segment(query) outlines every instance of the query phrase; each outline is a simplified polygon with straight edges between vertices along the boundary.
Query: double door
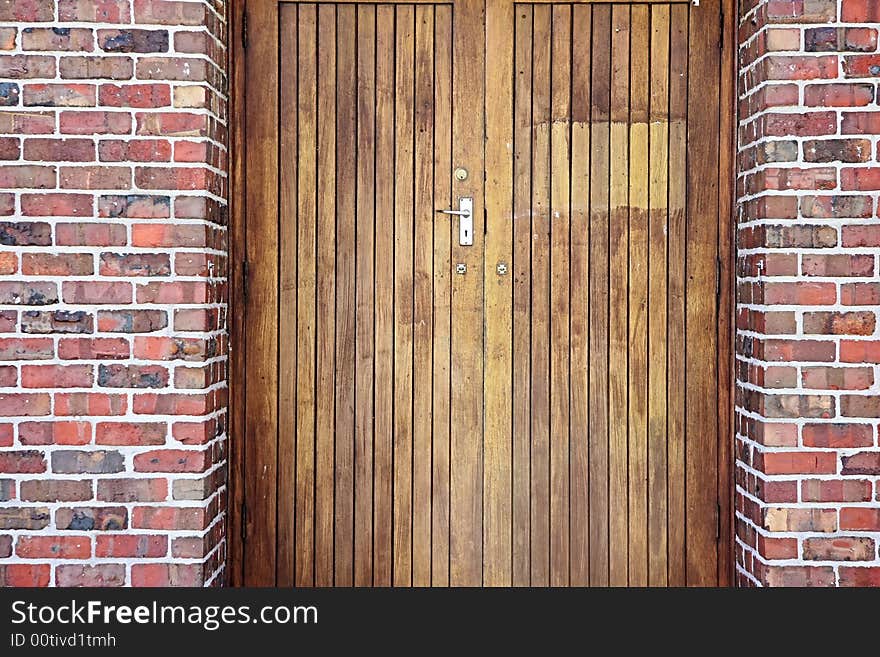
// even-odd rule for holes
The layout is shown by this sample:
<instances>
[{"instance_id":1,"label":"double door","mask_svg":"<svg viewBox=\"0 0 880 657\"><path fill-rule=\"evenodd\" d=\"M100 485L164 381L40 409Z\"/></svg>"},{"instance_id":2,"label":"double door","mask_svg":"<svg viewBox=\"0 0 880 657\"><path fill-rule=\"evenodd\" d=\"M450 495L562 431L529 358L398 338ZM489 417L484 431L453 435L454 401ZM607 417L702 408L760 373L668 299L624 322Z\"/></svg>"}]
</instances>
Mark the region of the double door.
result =
<instances>
[{"instance_id":1,"label":"double door","mask_svg":"<svg viewBox=\"0 0 880 657\"><path fill-rule=\"evenodd\" d=\"M506 0L392 3L248 1L245 75L244 314L237 433L233 437L242 525L232 580L256 586L669 585L725 583L729 577L727 466L729 350L727 136L719 2L515 3Z\"/></svg>"}]
</instances>

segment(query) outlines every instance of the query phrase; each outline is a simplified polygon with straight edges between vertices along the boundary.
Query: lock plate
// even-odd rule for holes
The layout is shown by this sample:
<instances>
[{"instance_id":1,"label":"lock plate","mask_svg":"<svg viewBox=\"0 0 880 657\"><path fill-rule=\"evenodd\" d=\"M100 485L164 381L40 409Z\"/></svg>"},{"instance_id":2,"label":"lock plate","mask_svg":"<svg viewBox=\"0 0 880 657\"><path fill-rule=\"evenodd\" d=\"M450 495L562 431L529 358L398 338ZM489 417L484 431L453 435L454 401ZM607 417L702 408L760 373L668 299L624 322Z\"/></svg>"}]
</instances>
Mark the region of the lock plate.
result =
<instances>
[{"instance_id":1,"label":"lock plate","mask_svg":"<svg viewBox=\"0 0 880 657\"><path fill-rule=\"evenodd\" d=\"M460 210L459 221L460 245L465 246L470 246L474 244L473 198L469 197L460 197L459 202L459 212Z\"/></svg>"}]
</instances>

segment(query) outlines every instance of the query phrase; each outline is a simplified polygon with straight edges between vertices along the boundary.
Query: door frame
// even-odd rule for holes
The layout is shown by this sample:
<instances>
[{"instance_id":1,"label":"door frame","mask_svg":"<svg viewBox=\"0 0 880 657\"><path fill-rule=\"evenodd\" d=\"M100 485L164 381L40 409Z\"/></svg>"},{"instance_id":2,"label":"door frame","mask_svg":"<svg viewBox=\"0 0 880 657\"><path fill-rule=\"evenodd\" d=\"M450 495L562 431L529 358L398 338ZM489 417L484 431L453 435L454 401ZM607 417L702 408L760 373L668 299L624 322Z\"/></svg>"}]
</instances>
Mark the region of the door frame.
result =
<instances>
[{"instance_id":1,"label":"door frame","mask_svg":"<svg viewBox=\"0 0 880 657\"><path fill-rule=\"evenodd\" d=\"M245 464L246 440L244 404L246 394L244 316L247 271L244 265L247 204L247 92L245 79L247 26L247 7L258 7L269 0L232 0L228 5L228 30L227 53L229 197L228 250L228 361L227 460L225 585L244 585L244 531L245 524L244 493L247 477ZM718 581L727 587L734 583L734 432L735 237L736 143L737 107L736 100L737 3L733 0L702 0L703 6L720 3L722 27L720 84L721 107L720 111L719 196L719 279L717 364L718 368L717 406L719 443L717 496L719 507L718 534ZM669 1L665 0L618 0L622 5ZM514 0L485 0L486 4L509 3ZM487 244L485 267L491 261ZM551 2L555 0L530 0L534 2ZM604 0L579 0L588 3ZM387 0L393 3L407 0Z\"/></svg>"}]
</instances>

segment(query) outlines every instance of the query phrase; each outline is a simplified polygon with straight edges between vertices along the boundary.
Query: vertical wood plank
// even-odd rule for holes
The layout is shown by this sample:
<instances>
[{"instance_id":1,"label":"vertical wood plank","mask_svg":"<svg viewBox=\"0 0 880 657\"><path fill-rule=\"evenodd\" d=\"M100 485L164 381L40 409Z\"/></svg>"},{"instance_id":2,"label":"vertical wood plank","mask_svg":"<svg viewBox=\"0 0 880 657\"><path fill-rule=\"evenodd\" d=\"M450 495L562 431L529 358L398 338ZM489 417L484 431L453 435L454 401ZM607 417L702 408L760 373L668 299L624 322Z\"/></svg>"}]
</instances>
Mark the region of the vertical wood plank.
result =
<instances>
[{"instance_id":1,"label":"vertical wood plank","mask_svg":"<svg viewBox=\"0 0 880 657\"><path fill-rule=\"evenodd\" d=\"M432 585L437 586L449 586L449 540L450 416L451 300L451 254L453 230L452 224L438 217L433 222L434 255L433 268L433 305L434 309L433 376L432 501ZM434 209L453 206L451 189L452 109L451 87L452 77L451 43L452 35L452 7L438 5L435 9L434 115Z\"/></svg>"},{"instance_id":2,"label":"vertical wood plank","mask_svg":"<svg viewBox=\"0 0 880 657\"><path fill-rule=\"evenodd\" d=\"M514 42L515 46L514 110L513 238L512 387L512 486L512 581L514 586L527 586L531 584L530 561L530 524L531 397L530 363L531 359L531 150L532 52L533 5L516 5Z\"/></svg>"},{"instance_id":3,"label":"vertical wood plank","mask_svg":"<svg viewBox=\"0 0 880 657\"><path fill-rule=\"evenodd\" d=\"M376 7L376 79L375 180L385 182L375 186L375 210L376 222L375 245L375 391L373 503L373 585L378 586L390 586L392 582L393 433L394 429L393 399L394 395L394 190L395 152L394 148L395 40L395 19L393 6L382 5Z\"/></svg>"},{"instance_id":4,"label":"vertical wood plank","mask_svg":"<svg viewBox=\"0 0 880 657\"><path fill-rule=\"evenodd\" d=\"M631 7L629 169L629 221L628 352L628 473L629 523L628 538L629 584L633 586L647 586L647 403L648 381L647 337L648 257L648 80L649 66L648 51L649 41L648 8L645 4Z\"/></svg>"},{"instance_id":5,"label":"vertical wood plank","mask_svg":"<svg viewBox=\"0 0 880 657\"><path fill-rule=\"evenodd\" d=\"M284 587L294 586L294 554L295 546L294 525L295 511L296 445L297 291L297 177L298 173L297 110L298 95L297 84L297 7L292 5L280 5L280 75L279 224L279 325L278 394L279 416L277 470L277 485L278 497L276 519L277 560L276 565L276 585Z\"/></svg>"},{"instance_id":6,"label":"vertical wood plank","mask_svg":"<svg viewBox=\"0 0 880 657\"><path fill-rule=\"evenodd\" d=\"M361 158L357 150L356 6L342 3L337 9L337 98L336 133L337 137L336 180L336 227L337 237L336 260L336 323L335 388L336 394L335 417L335 452L334 583L338 586L351 586L353 582L354 522L355 380L355 271L358 247L355 242L356 191L358 162Z\"/></svg>"},{"instance_id":7,"label":"vertical wood plank","mask_svg":"<svg viewBox=\"0 0 880 657\"><path fill-rule=\"evenodd\" d=\"M334 454L336 388L335 384L336 300L336 14L335 5L319 4L317 22L317 113L316 120L318 137L317 158L317 303L316 311L317 335L316 460L316 520L315 553L317 586L332 586L334 582L334 495L335 491Z\"/></svg>"},{"instance_id":8,"label":"vertical wood plank","mask_svg":"<svg viewBox=\"0 0 880 657\"><path fill-rule=\"evenodd\" d=\"M394 513L393 544L393 581L395 586L409 586L412 582L412 553L413 509L412 505L413 413L413 217L414 77L414 7L409 5L395 6L396 18L395 127L394 273L394 396L393 509Z\"/></svg>"},{"instance_id":9,"label":"vertical wood plank","mask_svg":"<svg viewBox=\"0 0 880 657\"><path fill-rule=\"evenodd\" d=\"M717 389L717 312L718 202L719 112L719 22L717 12L691 11L689 31L687 166L687 189L686 358L686 495L687 581L689 585L710 586L717 583L718 545L717 541L718 481L717 463L718 447L717 431L718 421L717 395L707 393Z\"/></svg>"},{"instance_id":10,"label":"vertical wood plank","mask_svg":"<svg viewBox=\"0 0 880 657\"><path fill-rule=\"evenodd\" d=\"M555 4L552 9L551 92L551 143L550 182L551 192L549 221L550 233L550 258L549 267L550 293L549 327L550 341L550 572L549 582L553 586L569 585L570 532L570 460L570 389L570 211L571 49L571 6Z\"/></svg>"},{"instance_id":11,"label":"vertical wood plank","mask_svg":"<svg viewBox=\"0 0 880 657\"><path fill-rule=\"evenodd\" d=\"M532 230L531 253L532 269L531 288L531 502L531 569L533 586L547 586L549 582L550 540L550 446L549 441L550 403L549 322L551 289L550 282L550 156L551 5L536 5L534 9L532 126Z\"/></svg>"},{"instance_id":12,"label":"vertical wood plank","mask_svg":"<svg viewBox=\"0 0 880 657\"><path fill-rule=\"evenodd\" d=\"M373 472L374 429L373 400L375 299L374 294L376 282L374 271L376 219L375 215L376 187L375 173L376 103L375 85L376 43L376 9L373 5L357 6L357 205L356 228L357 251L355 280L356 288L356 357L354 487L354 585L359 586L371 586L373 579Z\"/></svg>"},{"instance_id":13,"label":"vertical wood plank","mask_svg":"<svg viewBox=\"0 0 880 657\"><path fill-rule=\"evenodd\" d=\"M668 583L673 586L685 586L685 360L686 330L685 319L686 233L685 229L687 138L688 7L671 6L671 22L669 109L670 114L669 137L669 237L667 379L668 491Z\"/></svg>"},{"instance_id":14,"label":"vertical wood plank","mask_svg":"<svg viewBox=\"0 0 880 657\"><path fill-rule=\"evenodd\" d=\"M274 585L276 576L276 524L264 520L275 517L277 507L276 470L278 427L278 373L277 366L278 344L278 212L276 199L278 194L278 13L276 4L261 3L259 25L270 37L256 38L246 64L249 77L255 76L257 70L261 70L259 83L255 82L249 88L247 109L250 146L247 152L247 171L256 178L248 188L248 212L255 233L261 239L247 239L246 254L250 272L246 345L248 355L247 372L253 383L246 390L246 410L252 421L247 424L248 434L245 447L246 472L245 499L249 512L246 525L247 537L244 578L253 585Z\"/></svg>"},{"instance_id":15,"label":"vertical wood plank","mask_svg":"<svg viewBox=\"0 0 880 657\"><path fill-rule=\"evenodd\" d=\"M317 261L316 204L317 173L316 166L317 141L316 110L317 73L316 26L317 14L315 4L298 5L298 105L297 109L298 141L297 219L297 359L296 516L295 521L296 535L295 586L313 586L315 582L315 509L316 481L315 470L316 336L316 265Z\"/></svg>"},{"instance_id":16,"label":"vertical wood plank","mask_svg":"<svg viewBox=\"0 0 880 657\"><path fill-rule=\"evenodd\" d=\"M511 338L512 285L510 272L498 273L499 264L511 267L512 231L511 214L512 210L513 76L513 2L493 1L488 4L486 45L487 71L486 116L493 115L493 120L487 121L486 150L487 185L486 190L486 254L484 272L486 319L485 371L484 504L483 540L484 544L484 586L510 586L512 565L511 470L512 463L511 422L512 399Z\"/></svg>"},{"instance_id":17,"label":"vertical wood plank","mask_svg":"<svg viewBox=\"0 0 880 657\"><path fill-rule=\"evenodd\" d=\"M413 586L429 586L431 579L431 449L433 308L433 227L434 219L433 196L433 161L434 9L427 5L418 5L415 11L415 151L414 245L413 418Z\"/></svg>"},{"instance_id":18,"label":"vertical wood plank","mask_svg":"<svg viewBox=\"0 0 880 657\"><path fill-rule=\"evenodd\" d=\"M572 9L571 178L570 219L571 223L570 264L570 314L570 507L571 527L570 582L572 586L586 586L589 582L589 458L588 449L589 427L589 287L590 283L589 238L590 152L591 36L592 8L584 5L574 5Z\"/></svg>"},{"instance_id":19,"label":"vertical wood plank","mask_svg":"<svg viewBox=\"0 0 880 657\"><path fill-rule=\"evenodd\" d=\"M607 586L609 582L609 421L609 255L610 145L611 127L610 123L611 39L611 7L603 5L594 8L593 17L592 83L591 88L590 232L589 339L590 363L589 373L590 429L589 435L590 585Z\"/></svg>"},{"instance_id":20,"label":"vertical wood plank","mask_svg":"<svg viewBox=\"0 0 880 657\"><path fill-rule=\"evenodd\" d=\"M667 279L668 151L669 6L651 7L650 74L649 161L650 165L649 220L648 361L649 365L648 404L648 585L664 587L667 583L667 402Z\"/></svg>"},{"instance_id":21,"label":"vertical wood plank","mask_svg":"<svg viewBox=\"0 0 880 657\"><path fill-rule=\"evenodd\" d=\"M628 556L625 547L628 543L628 430L627 415L628 393L628 350L627 317L629 219L628 178L629 169L628 154L630 27L630 6L615 4L612 8L611 91L610 187L609 289L610 301L609 336L609 504L610 528L609 551L610 582L611 586L625 586L628 582Z\"/></svg>"},{"instance_id":22,"label":"vertical wood plank","mask_svg":"<svg viewBox=\"0 0 880 657\"><path fill-rule=\"evenodd\" d=\"M483 151L485 144L483 121L473 119L481 116L484 106L484 68L482 58L473 56L485 40L483 0L459 0L455 7L453 109L453 166L461 166L471 173L465 181L453 181L453 200L466 195L474 199L474 244L470 246L453 245L453 262L465 264L468 274L454 276L453 286L452 456L451 491L450 584L459 586L480 584L482 579L482 445L483 407L481 391L483 387L483 304L484 208Z\"/></svg>"}]
</instances>

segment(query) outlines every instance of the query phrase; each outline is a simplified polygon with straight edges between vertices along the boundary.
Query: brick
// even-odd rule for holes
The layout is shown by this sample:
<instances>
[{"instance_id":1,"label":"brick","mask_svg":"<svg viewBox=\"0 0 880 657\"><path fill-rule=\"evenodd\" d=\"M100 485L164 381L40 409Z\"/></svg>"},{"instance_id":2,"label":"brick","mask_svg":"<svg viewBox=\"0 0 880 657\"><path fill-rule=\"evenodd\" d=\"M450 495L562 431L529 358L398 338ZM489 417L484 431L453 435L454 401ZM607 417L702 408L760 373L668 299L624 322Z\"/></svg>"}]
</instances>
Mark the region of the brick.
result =
<instances>
[{"instance_id":1,"label":"brick","mask_svg":"<svg viewBox=\"0 0 880 657\"><path fill-rule=\"evenodd\" d=\"M134 14L136 22L181 26L191 25L200 26L204 24L206 15L205 6L199 3L185 2L174 0L133 0Z\"/></svg>"},{"instance_id":2,"label":"brick","mask_svg":"<svg viewBox=\"0 0 880 657\"><path fill-rule=\"evenodd\" d=\"M42 507L5 507L0 507L0 529L6 530L11 529L39 530L47 527L50 521L50 517L48 508Z\"/></svg>"},{"instance_id":3,"label":"brick","mask_svg":"<svg viewBox=\"0 0 880 657\"><path fill-rule=\"evenodd\" d=\"M7 106L14 106L18 105L20 94L20 89L18 84L13 82L0 82L0 107Z\"/></svg>"},{"instance_id":4,"label":"brick","mask_svg":"<svg viewBox=\"0 0 880 657\"><path fill-rule=\"evenodd\" d=\"M168 549L168 537L163 535L100 534L95 537L95 555L100 558L156 558L166 556Z\"/></svg>"},{"instance_id":5,"label":"brick","mask_svg":"<svg viewBox=\"0 0 880 657\"><path fill-rule=\"evenodd\" d=\"M806 196L801 198L801 211L807 218L870 218L873 214L873 201L870 197L860 196ZM834 246L834 244L817 245L815 246Z\"/></svg>"},{"instance_id":6,"label":"brick","mask_svg":"<svg viewBox=\"0 0 880 657\"><path fill-rule=\"evenodd\" d=\"M58 0L58 12L60 21L75 21L109 23L125 23L131 20L128 0Z\"/></svg>"},{"instance_id":7,"label":"brick","mask_svg":"<svg viewBox=\"0 0 880 657\"><path fill-rule=\"evenodd\" d=\"M12 554L12 545L13 539L11 535L0 535L0 558L4 559L10 557Z\"/></svg>"},{"instance_id":8,"label":"brick","mask_svg":"<svg viewBox=\"0 0 880 657\"><path fill-rule=\"evenodd\" d=\"M834 255L803 255L802 260L802 273L807 276L831 276L835 277L856 276L872 276L874 272L874 256L864 255L832 254Z\"/></svg>"},{"instance_id":9,"label":"brick","mask_svg":"<svg viewBox=\"0 0 880 657\"><path fill-rule=\"evenodd\" d=\"M102 479L97 482L97 500L116 503L147 502L160 502L166 500L168 489L167 479ZM133 516L133 526L137 527L137 516Z\"/></svg>"},{"instance_id":10,"label":"brick","mask_svg":"<svg viewBox=\"0 0 880 657\"><path fill-rule=\"evenodd\" d=\"M127 410L127 399L126 395L99 393L74 392L76 393L58 393L54 394L55 402L54 408L56 416L81 416L86 415L107 416L124 415Z\"/></svg>"},{"instance_id":11,"label":"brick","mask_svg":"<svg viewBox=\"0 0 880 657\"><path fill-rule=\"evenodd\" d=\"M155 83L157 84L132 84L126 85L102 84L99 89L99 101L101 105L113 107L157 108L171 105L171 93L169 84Z\"/></svg>"},{"instance_id":12,"label":"brick","mask_svg":"<svg viewBox=\"0 0 880 657\"><path fill-rule=\"evenodd\" d=\"M863 451L858 453L841 457L842 463L841 474L848 475L880 475L880 452Z\"/></svg>"},{"instance_id":13,"label":"brick","mask_svg":"<svg viewBox=\"0 0 880 657\"><path fill-rule=\"evenodd\" d=\"M834 570L830 567L786 566L774 567L767 567L767 572L764 582L765 586L782 587L829 587L835 584Z\"/></svg>"},{"instance_id":14,"label":"brick","mask_svg":"<svg viewBox=\"0 0 880 657\"><path fill-rule=\"evenodd\" d=\"M125 339L119 338L70 338L60 340L58 344L58 358L66 360L76 360L80 359L95 360L101 359L108 360L129 358L130 352L130 345Z\"/></svg>"},{"instance_id":15,"label":"brick","mask_svg":"<svg viewBox=\"0 0 880 657\"><path fill-rule=\"evenodd\" d=\"M131 569L131 585L135 587L156 587L179 586L189 587L202 586L202 564L183 564L153 563L151 564L134 564Z\"/></svg>"},{"instance_id":16,"label":"brick","mask_svg":"<svg viewBox=\"0 0 880 657\"><path fill-rule=\"evenodd\" d=\"M213 354L217 346L212 341L199 338L142 337L138 336L134 342L134 352L136 357L148 360L194 360L201 361Z\"/></svg>"},{"instance_id":17,"label":"brick","mask_svg":"<svg viewBox=\"0 0 880 657\"><path fill-rule=\"evenodd\" d=\"M166 52L169 46L168 30L124 29L100 29L97 34L99 47L106 52L139 53Z\"/></svg>"},{"instance_id":18,"label":"brick","mask_svg":"<svg viewBox=\"0 0 880 657\"><path fill-rule=\"evenodd\" d=\"M880 7L872 0L843 0L841 7L841 21L856 23L873 22L880 22Z\"/></svg>"},{"instance_id":19,"label":"brick","mask_svg":"<svg viewBox=\"0 0 880 657\"><path fill-rule=\"evenodd\" d=\"M867 447L872 445L874 441L874 431L870 425L862 424L806 424L803 428L803 439L805 447L841 448L856 447Z\"/></svg>"},{"instance_id":20,"label":"brick","mask_svg":"<svg viewBox=\"0 0 880 657\"><path fill-rule=\"evenodd\" d=\"M842 416L847 417L859 417L880 418L880 396L856 395L843 395L840 399L840 411Z\"/></svg>"},{"instance_id":21,"label":"brick","mask_svg":"<svg viewBox=\"0 0 880 657\"><path fill-rule=\"evenodd\" d=\"M32 188L41 189L54 187L56 183L56 168L52 166L21 165L0 166L0 187L13 188Z\"/></svg>"},{"instance_id":22,"label":"brick","mask_svg":"<svg viewBox=\"0 0 880 657\"><path fill-rule=\"evenodd\" d=\"M209 466L208 455L203 451L167 449L163 450L155 450L135 455L134 460L135 472L156 472L177 473L186 472L195 473L204 472Z\"/></svg>"},{"instance_id":23,"label":"brick","mask_svg":"<svg viewBox=\"0 0 880 657\"><path fill-rule=\"evenodd\" d=\"M804 157L805 161L822 163L831 162L865 162L871 159L871 147L869 141L861 139L833 139L829 140L808 140L803 143Z\"/></svg>"},{"instance_id":24,"label":"brick","mask_svg":"<svg viewBox=\"0 0 880 657\"><path fill-rule=\"evenodd\" d=\"M802 481L802 498L804 502L856 502L871 501L871 481L854 479L838 480L827 480L810 479Z\"/></svg>"},{"instance_id":25,"label":"brick","mask_svg":"<svg viewBox=\"0 0 880 657\"><path fill-rule=\"evenodd\" d=\"M103 445L126 446L153 446L165 444L167 428L166 423L156 422L139 422L135 423L113 422L99 422L96 426L96 444Z\"/></svg>"},{"instance_id":26,"label":"brick","mask_svg":"<svg viewBox=\"0 0 880 657\"><path fill-rule=\"evenodd\" d=\"M880 508L856 507L845 507L840 510L840 530L880 531Z\"/></svg>"},{"instance_id":27,"label":"brick","mask_svg":"<svg viewBox=\"0 0 880 657\"><path fill-rule=\"evenodd\" d=\"M98 205L98 217L152 218L170 218L170 199L166 196L144 195L128 195L124 196L114 195L99 196Z\"/></svg>"},{"instance_id":28,"label":"brick","mask_svg":"<svg viewBox=\"0 0 880 657\"><path fill-rule=\"evenodd\" d=\"M802 371L803 387L810 389L841 390L865 390L871 387L874 382L873 370L868 368L804 367Z\"/></svg>"},{"instance_id":29,"label":"brick","mask_svg":"<svg viewBox=\"0 0 880 657\"><path fill-rule=\"evenodd\" d=\"M126 244L126 226L115 224L81 222L79 223L56 224L56 244L63 246L120 246Z\"/></svg>"},{"instance_id":30,"label":"brick","mask_svg":"<svg viewBox=\"0 0 880 657\"><path fill-rule=\"evenodd\" d=\"M24 445L85 445L91 441L92 434L91 423L84 421L37 421L19 423L19 440Z\"/></svg>"},{"instance_id":31,"label":"brick","mask_svg":"<svg viewBox=\"0 0 880 657\"><path fill-rule=\"evenodd\" d=\"M21 536L18 540L16 546L16 556L25 559L85 559L91 557L91 539L86 536Z\"/></svg>"},{"instance_id":32,"label":"brick","mask_svg":"<svg viewBox=\"0 0 880 657\"><path fill-rule=\"evenodd\" d=\"M93 197L87 194L67 193L46 193L42 194L21 194L22 213L29 216L62 216L75 217L91 215L93 207ZM25 140L26 148L30 140Z\"/></svg>"},{"instance_id":33,"label":"brick","mask_svg":"<svg viewBox=\"0 0 880 657\"><path fill-rule=\"evenodd\" d=\"M135 507L132 514L132 527L141 529L164 530L200 530L206 527L205 509L201 507Z\"/></svg>"},{"instance_id":34,"label":"brick","mask_svg":"<svg viewBox=\"0 0 880 657\"><path fill-rule=\"evenodd\" d=\"M45 22L54 21L54 0L6 0L0 4L0 22Z\"/></svg>"},{"instance_id":35,"label":"brick","mask_svg":"<svg viewBox=\"0 0 880 657\"><path fill-rule=\"evenodd\" d=\"M169 380L168 370L164 367L156 365L131 365L99 364L98 385L102 387L119 388L162 388L167 387Z\"/></svg>"},{"instance_id":36,"label":"brick","mask_svg":"<svg viewBox=\"0 0 880 657\"><path fill-rule=\"evenodd\" d=\"M140 57L136 66L136 77L141 80L162 80L200 82L208 80L209 64L202 59L174 57Z\"/></svg>"},{"instance_id":37,"label":"brick","mask_svg":"<svg viewBox=\"0 0 880 657\"><path fill-rule=\"evenodd\" d=\"M168 276L171 272L170 257L166 254L132 254L102 253L100 257L100 275L105 276ZM138 294L139 298L142 287L138 287Z\"/></svg>"},{"instance_id":38,"label":"brick","mask_svg":"<svg viewBox=\"0 0 880 657\"><path fill-rule=\"evenodd\" d=\"M43 111L38 112L6 111L0 111L0 132L26 135L33 134L52 134L55 130L55 113Z\"/></svg>"},{"instance_id":39,"label":"brick","mask_svg":"<svg viewBox=\"0 0 880 657\"><path fill-rule=\"evenodd\" d=\"M49 394L39 393L0 393L0 416L14 417L15 416L45 416L50 414L51 410L51 400Z\"/></svg>"},{"instance_id":40,"label":"brick","mask_svg":"<svg viewBox=\"0 0 880 657\"><path fill-rule=\"evenodd\" d=\"M172 151L170 142L162 140L141 140L133 141L111 140L104 140L99 143L98 150L99 159L103 162L166 162L170 160Z\"/></svg>"},{"instance_id":41,"label":"brick","mask_svg":"<svg viewBox=\"0 0 880 657\"><path fill-rule=\"evenodd\" d=\"M0 338L0 361L37 360L49 359L55 356L54 344L51 338Z\"/></svg>"},{"instance_id":42,"label":"brick","mask_svg":"<svg viewBox=\"0 0 880 657\"><path fill-rule=\"evenodd\" d=\"M805 334L854 335L870 335L874 333L876 322L875 314L871 312L849 312L845 313L833 312L815 312L803 314L803 329Z\"/></svg>"},{"instance_id":43,"label":"brick","mask_svg":"<svg viewBox=\"0 0 880 657\"><path fill-rule=\"evenodd\" d=\"M130 283L116 282L101 282L97 281L87 282L72 282L64 281L62 285L62 296L65 303L86 304L126 304L132 302L132 288Z\"/></svg>"},{"instance_id":44,"label":"brick","mask_svg":"<svg viewBox=\"0 0 880 657\"><path fill-rule=\"evenodd\" d=\"M69 56L59 58L59 73L63 79L102 79L125 80L130 79L133 74L133 62L131 58L120 56Z\"/></svg>"},{"instance_id":45,"label":"brick","mask_svg":"<svg viewBox=\"0 0 880 657\"><path fill-rule=\"evenodd\" d=\"M55 582L56 586L67 587L121 587L125 585L125 566L121 564L76 565L70 564L63 564L56 567Z\"/></svg>"},{"instance_id":46,"label":"brick","mask_svg":"<svg viewBox=\"0 0 880 657\"><path fill-rule=\"evenodd\" d=\"M4 246L49 246L51 243L51 228L48 223L40 222L0 222L0 243Z\"/></svg>"},{"instance_id":47,"label":"brick","mask_svg":"<svg viewBox=\"0 0 880 657\"><path fill-rule=\"evenodd\" d=\"M0 565L0 586L13 587L46 587L49 585L51 574L50 566L42 564L37 565L21 564L9 564L7 565Z\"/></svg>"},{"instance_id":48,"label":"brick","mask_svg":"<svg viewBox=\"0 0 880 657\"><path fill-rule=\"evenodd\" d=\"M25 86L23 90L23 105L28 106L67 107L94 107L96 103L96 90L93 84L66 83L62 84L54 83L32 83Z\"/></svg>"},{"instance_id":49,"label":"brick","mask_svg":"<svg viewBox=\"0 0 880 657\"><path fill-rule=\"evenodd\" d=\"M756 466L768 475L788 474L832 474L837 472L837 459L835 454L826 452L814 452L801 451L797 452L767 452L762 454L761 464Z\"/></svg>"},{"instance_id":50,"label":"brick","mask_svg":"<svg viewBox=\"0 0 880 657\"><path fill-rule=\"evenodd\" d=\"M41 55L0 55L0 78L15 79L44 78L54 78L56 73L55 58L51 56Z\"/></svg>"},{"instance_id":51,"label":"brick","mask_svg":"<svg viewBox=\"0 0 880 657\"><path fill-rule=\"evenodd\" d=\"M142 112L136 114L136 134L143 135L178 137L199 137L208 135L208 118L205 114L173 113Z\"/></svg>"},{"instance_id":52,"label":"brick","mask_svg":"<svg viewBox=\"0 0 880 657\"><path fill-rule=\"evenodd\" d=\"M39 253L23 253L21 261L21 270L23 274L30 275L53 276L87 276L94 273L94 257L90 254L77 254L69 253L61 254Z\"/></svg>"},{"instance_id":53,"label":"brick","mask_svg":"<svg viewBox=\"0 0 880 657\"><path fill-rule=\"evenodd\" d=\"M55 27L28 27L21 30L21 46L23 50L36 51L66 51L89 52L93 51L94 34L91 29L83 28Z\"/></svg>"},{"instance_id":54,"label":"brick","mask_svg":"<svg viewBox=\"0 0 880 657\"><path fill-rule=\"evenodd\" d=\"M167 326L167 314L161 310L148 310L139 309L135 310L128 310L98 311L98 327L100 331L120 333L147 333L161 330Z\"/></svg>"},{"instance_id":55,"label":"brick","mask_svg":"<svg viewBox=\"0 0 880 657\"><path fill-rule=\"evenodd\" d=\"M21 372L21 385L25 388L79 388L91 387L93 380L94 371L91 365L34 365L30 366L23 366Z\"/></svg>"},{"instance_id":56,"label":"brick","mask_svg":"<svg viewBox=\"0 0 880 657\"><path fill-rule=\"evenodd\" d=\"M90 111L62 111L59 115L59 127L61 133L78 135L107 134L123 135L130 134L132 127L132 119L128 114L120 112Z\"/></svg>"},{"instance_id":57,"label":"brick","mask_svg":"<svg viewBox=\"0 0 880 657\"><path fill-rule=\"evenodd\" d=\"M764 528L771 532L784 531L798 532L802 531L821 532L833 532L837 530L837 511L833 509L809 509L799 508L769 507L764 510L763 524Z\"/></svg>"},{"instance_id":58,"label":"brick","mask_svg":"<svg viewBox=\"0 0 880 657\"><path fill-rule=\"evenodd\" d=\"M113 167L107 166L87 166L83 167L59 167L59 187L69 189L128 189L131 185L131 169L124 166Z\"/></svg>"},{"instance_id":59,"label":"brick","mask_svg":"<svg viewBox=\"0 0 880 657\"><path fill-rule=\"evenodd\" d=\"M52 453L52 472L62 474L101 474L116 473L124 471L124 459L121 453L116 451L100 450L86 451L64 450L57 450Z\"/></svg>"},{"instance_id":60,"label":"brick","mask_svg":"<svg viewBox=\"0 0 880 657\"><path fill-rule=\"evenodd\" d=\"M74 507L70 508L59 508L55 513L55 525L57 529L64 531L118 531L128 527L128 510L124 507Z\"/></svg>"},{"instance_id":61,"label":"brick","mask_svg":"<svg viewBox=\"0 0 880 657\"><path fill-rule=\"evenodd\" d=\"M86 334L94 332L94 323L92 315L83 311L70 311L59 310L55 311L24 311L21 316L21 329L23 333L42 334L50 333L55 334Z\"/></svg>"},{"instance_id":62,"label":"brick","mask_svg":"<svg viewBox=\"0 0 880 657\"><path fill-rule=\"evenodd\" d=\"M872 567L841 567L839 570L839 585L842 587L876 587L880 586L880 568Z\"/></svg>"}]
</instances>

